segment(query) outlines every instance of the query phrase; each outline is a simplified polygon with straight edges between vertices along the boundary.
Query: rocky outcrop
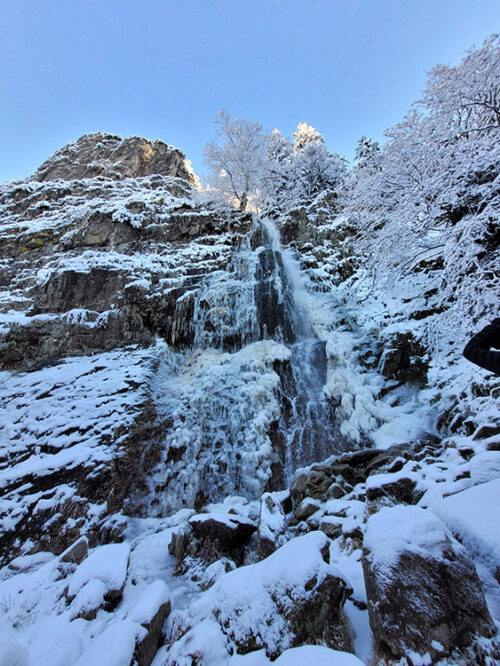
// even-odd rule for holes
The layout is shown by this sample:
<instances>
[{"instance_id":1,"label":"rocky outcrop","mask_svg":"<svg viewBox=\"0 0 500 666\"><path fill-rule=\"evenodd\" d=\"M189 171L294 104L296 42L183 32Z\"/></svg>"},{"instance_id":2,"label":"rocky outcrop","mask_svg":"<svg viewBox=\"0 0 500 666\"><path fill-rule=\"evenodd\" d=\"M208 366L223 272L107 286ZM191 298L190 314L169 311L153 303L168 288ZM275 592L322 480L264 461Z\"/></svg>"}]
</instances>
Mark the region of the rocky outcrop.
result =
<instances>
[{"instance_id":1,"label":"rocky outcrop","mask_svg":"<svg viewBox=\"0 0 500 666\"><path fill-rule=\"evenodd\" d=\"M352 651L352 637L342 609L346 598L351 594L351 588L340 572L330 563L328 539L323 533L315 532L291 541L261 562L233 571L222 576L186 614L178 616L167 655L170 663L176 663L181 654L184 659L189 658L195 663L206 663L209 658L222 663L228 652L236 648L238 655L264 648L268 657L275 658L287 648L316 642L341 650ZM201 626L210 631L211 639L208 645L198 630Z\"/></svg>"},{"instance_id":2,"label":"rocky outcrop","mask_svg":"<svg viewBox=\"0 0 500 666\"><path fill-rule=\"evenodd\" d=\"M83 135L76 142L66 145L40 166L33 178L39 181L68 180L79 180L85 178L103 177L118 180L125 178L135 178L158 174L184 179L194 183L194 175L186 164L185 156L181 151L158 140L153 142L137 136L124 139L119 136L100 132Z\"/></svg>"},{"instance_id":3,"label":"rocky outcrop","mask_svg":"<svg viewBox=\"0 0 500 666\"><path fill-rule=\"evenodd\" d=\"M433 663L458 651L467 649L480 637L491 638L495 631L474 565L464 548L456 541L443 523L429 512L419 508L398 506L383 509L368 520L363 549L363 568L367 593L370 624L373 633L375 656L386 664L397 663L407 655Z\"/></svg>"},{"instance_id":4,"label":"rocky outcrop","mask_svg":"<svg viewBox=\"0 0 500 666\"><path fill-rule=\"evenodd\" d=\"M244 549L253 533L257 530L257 526L253 521L233 513L210 513L198 514L191 517L187 526L174 534L169 545L169 552L177 558L177 572L185 572L192 564L192 559L196 558L202 561L205 567L222 558L227 558L240 564L243 562Z\"/></svg>"}]
</instances>

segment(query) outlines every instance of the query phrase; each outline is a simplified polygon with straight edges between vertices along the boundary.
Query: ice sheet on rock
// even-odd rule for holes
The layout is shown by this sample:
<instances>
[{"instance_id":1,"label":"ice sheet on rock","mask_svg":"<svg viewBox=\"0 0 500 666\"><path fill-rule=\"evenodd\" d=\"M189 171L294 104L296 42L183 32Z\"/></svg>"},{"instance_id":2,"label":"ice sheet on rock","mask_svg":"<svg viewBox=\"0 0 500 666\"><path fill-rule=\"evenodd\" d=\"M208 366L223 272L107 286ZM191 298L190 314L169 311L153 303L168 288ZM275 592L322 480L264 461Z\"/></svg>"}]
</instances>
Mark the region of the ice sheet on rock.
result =
<instances>
[{"instance_id":1,"label":"ice sheet on rock","mask_svg":"<svg viewBox=\"0 0 500 666\"><path fill-rule=\"evenodd\" d=\"M270 477L273 458L272 446L268 433L272 422L278 419L280 411L277 394L280 379L272 367L275 361L288 359L290 352L286 347L273 341L261 341L247 346L233 354L207 349L184 355L167 352L155 378L153 389L157 397L158 410L163 418L172 420L173 424L166 436L164 447L166 459L179 453L180 461L178 465L161 463L154 471L151 484L157 488L150 510L153 515L163 515L182 506L193 506L198 491L203 491L209 500L216 501L227 495L243 494L250 498L257 497L263 490ZM167 485L167 491L159 490Z\"/></svg>"}]
</instances>

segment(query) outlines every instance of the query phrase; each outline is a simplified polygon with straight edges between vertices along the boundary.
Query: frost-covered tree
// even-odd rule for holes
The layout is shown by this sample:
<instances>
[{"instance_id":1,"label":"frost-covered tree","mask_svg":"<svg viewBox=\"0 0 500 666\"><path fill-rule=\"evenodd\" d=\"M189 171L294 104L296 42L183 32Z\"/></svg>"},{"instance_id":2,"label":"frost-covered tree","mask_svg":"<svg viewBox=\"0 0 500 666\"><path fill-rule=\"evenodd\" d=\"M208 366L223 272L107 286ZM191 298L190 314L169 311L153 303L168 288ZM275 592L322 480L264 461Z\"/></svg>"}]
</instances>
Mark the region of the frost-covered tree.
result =
<instances>
[{"instance_id":1,"label":"frost-covered tree","mask_svg":"<svg viewBox=\"0 0 500 666\"><path fill-rule=\"evenodd\" d=\"M219 142L208 142L205 147L205 159L210 169L209 180L210 186L225 198L235 202L241 210L245 210L249 200L255 197L260 187L266 159L266 152L268 137L264 132L261 124L251 120L232 119L229 113L225 110L221 110L215 117L216 130Z\"/></svg>"},{"instance_id":2,"label":"frost-covered tree","mask_svg":"<svg viewBox=\"0 0 500 666\"><path fill-rule=\"evenodd\" d=\"M281 212L285 212L295 207L310 204L320 193L336 191L342 186L346 170L345 160L337 155L329 152L322 136L315 128L305 123L299 123L297 129L293 134L294 142L287 141L276 129L272 134L268 147L268 160L264 182L264 193L267 206Z\"/></svg>"},{"instance_id":3,"label":"frost-covered tree","mask_svg":"<svg viewBox=\"0 0 500 666\"><path fill-rule=\"evenodd\" d=\"M366 157L362 153L350 175L350 211L357 221L359 232L358 246L371 257L372 268L382 280L393 282L429 266L434 266L441 307L445 312L450 326L476 321L498 296L500 281L494 265L498 258L500 199L500 125L498 115L500 75L500 56L498 35L487 40L479 50L469 52L457 67L438 66L431 71L423 97L398 124L386 133L387 142L376 158L377 168L367 171L359 166Z\"/></svg>"},{"instance_id":4,"label":"frost-covered tree","mask_svg":"<svg viewBox=\"0 0 500 666\"><path fill-rule=\"evenodd\" d=\"M295 153L294 164L296 175L295 188L295 198L301 201L309 201L320 193L339 189L345 176L346 168L345 160L337 155L329 152L323 142L317 141L312 141L305 144L301 150Z\"/></svg>"},{"instance_id":5,"label":"frost-covered tree","mask_svg":"<svg viewBox=\"0 0 500 666\"><path fill-rule=\"evenodd\" d=\"M324 144L324 139L320 132L319 132L313 127L304 122L300 122L298 125L296 130L293 134L294 137L293 148L296 152L300 152L307 144L314 143L319 143Z\"/></svg>"},{"instance_id":6,"label":"frost-covered tree","mask_svg":"<svg viewBox=\"0 0 500 666\"><path fill-rule=\"evenodd\" d=\"M444 65L434 66L429 75L423 100L431 115L438 116L447 127L450 132L467 137L476 132L480 133L497 130L500 126L500 35L491 35L478 50L471 49L457 67Z\"/></svg>"}]
</instances>

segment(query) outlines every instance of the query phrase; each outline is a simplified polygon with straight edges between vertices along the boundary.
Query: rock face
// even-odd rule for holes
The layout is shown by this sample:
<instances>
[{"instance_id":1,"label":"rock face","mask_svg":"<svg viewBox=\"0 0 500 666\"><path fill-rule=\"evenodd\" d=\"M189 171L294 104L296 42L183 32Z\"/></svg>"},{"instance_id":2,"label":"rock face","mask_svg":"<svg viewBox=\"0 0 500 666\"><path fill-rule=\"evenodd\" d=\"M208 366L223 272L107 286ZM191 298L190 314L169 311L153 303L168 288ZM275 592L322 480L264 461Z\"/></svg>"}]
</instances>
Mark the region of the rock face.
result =
<instances>
[{"instance_id":1,"label":"rock face","mask_svg":"<svg viewBox=\"0 0 500 666\"><path fill-rule=\"evenodd\" d=\"M109 515L123 508L127 513L141 513L140 496L147 491L146 475L159 461L160 444L173 424L167 415L159 419L155 380L165 358L156 341L162 339L177 351L193 344L195 332L194 310L202 320L198 335L211 326L212 295L202 295L212 272L225 271L251 225L251 218L195 203L182 153L163 144L99 134L88 136L62 150L42 166L34 179L3 185L0 191L0 254L2 298L0 302L0 357L3 419L0 426L0 495L1 558L15 556L21 539L32 539L33 551L49 549L58 554L85 533L92 547L100 540L120 539L120 530L115 521L104 526ZM180 448L166 454L171 465ZM34 454L39 463L34 467L26 460Z\"/></svg>"},{"instance_id":2,"label":"rock face","mask_svg":"<svg viewBox=\"0 0 500 666\"><path fill-rule=\"evenodd\" d=\"M479 579L471 559L442 522L428 511L415 507L397 506L383 509L368 520L363 546L363 568L366 586L370 624L373 633L375 656L387 664L394 663L411 653L423 661L427 653L433 663L443 657L451 655L453 651L468 649L478 636L490 638L494 633L494 626L487 608Z\"/></svg>"},{"instance_id":3,"label":"rock face","mask_svg":"<svg viewBox=\"0 0 500 666\"><path fill-rule=\"evenodd\" d=\"M158 174L184 179L194 183L194 175L186 165L185 156L181 151L158 140L153 142L137 136L123 139L120 136L98 132L84 135L74 143L67 144L41 165L33 177L36 181L69 180L77 180L99 176L119 180L125 178L136 178Z\"/></svg>"}]
</instances>

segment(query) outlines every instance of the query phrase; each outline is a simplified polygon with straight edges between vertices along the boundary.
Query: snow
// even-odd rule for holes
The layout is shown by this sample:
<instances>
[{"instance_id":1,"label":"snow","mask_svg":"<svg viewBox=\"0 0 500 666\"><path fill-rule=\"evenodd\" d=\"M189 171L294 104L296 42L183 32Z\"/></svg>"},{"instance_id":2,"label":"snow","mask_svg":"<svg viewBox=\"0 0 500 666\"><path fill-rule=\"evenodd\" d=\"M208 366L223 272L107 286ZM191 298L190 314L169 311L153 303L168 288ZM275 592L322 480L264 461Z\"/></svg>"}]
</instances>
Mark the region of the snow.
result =
<instances>
[{"instance_id":1,"label":"snow","mask_svg":"<svg viewBox=\"0 0 500 666\"><path fill-rule=\"evenodd\" d=\"M169 603L171 599L169 588L163 580L158 580L150 584L139 599L127 614L129 619L142 625L149 624L162 605Z\"/></svg>"},{"instance_id":2,"label":"snow","mask_svg":"<svg viewBox=\"0 0 500 666\"><path fill-rule=\"evenodd\" d=\"M254 652L247 655L236 655L230 659L227 666L266 666L272 663L278 666L305 666L309 664L317 664L323 666L363 666L363 662L354 655L349 653L339 651L320 646L310 645L287 649L275 661L271 662L266 656L264 650Z\"/></svg>"},{"instance_id":3,"label":"snow","mask_svg":"<svg viewBox=\"0 0 500 666\"><path fill-rule=\"evenodd\" d=\"M429 511L419 507L398 505L391 507L385 507L368 519L364 538L364 547L370 552L369 556L371 565L375 569L389 577L391 568L397 566L400 555L404 552L414 553L426 558L430 556L438 559L442 558L442 549L454 541L450 532L444 523Z\"/></svg>"},{"instance_id":4,"label":"snow","mask_svg":"<svg viewBox=\"0 0 500 666\"><path fill-rule=\"evenodd\" d=\"M484 451L473 456L470 461L470 469L471 479L474 484L481 484L500 478L500 451Z\"/></svg>"},{"instance_id":5,"label":"snow","mask_svg":"<svg viewBox=\"0 0 500 666\"><path fill-rule=\"evenodd\" d=\"M149 350L130 348L65 360L28 372L1 371L0 474L0 527L21 554L0 572L0 665L130 664L137 641L160 606L171 601L174 611L165 626L174 645L160 649L154 666L190 666L197 651L206 666L271 663L263 649L236 656L234 641L258 634L269 651L281 652L276 664L368 664L373 657L361 560L360 534L375 566L389 575L403 550L437 558L454 533L473 556L493 615L500 622L500 538L498 514L500 467L497 436L481 437L481 426L498 426L498 380L460 358L466 337L489 320L498 304L497 255L489 228L497 216L498 150L491 131L457 140L457 110L447 73L453 72L467 89L483 72L471 54L458 68L441 69L429 83L437 95L424 94L425 118L408 116L389 133L387 146L380 152L368 140L340 199L331 207L325 191L312 204L293 177L276 199L284 207L303 202L297 240L282 248L276 224L263 220L271 250L279 254L285 275L269 277L280 303L289 298L294 322L308 341L326 343L327 369L318 394L303 393L313 406L330 407L336 415L320 457L346 447L374 445L381 450L434 433L442 438L441 445L405 462L399 472L374 474L339 500L315 501L316 513L296 527L281 510L287 491L267 493L278 458L272 428L287 428L283 366L297 372L299 350L280 338L260 340L255 275L264 248L252 249L259 221L245 238L230 226L237 218L225 210L219 218L201 197L188 198L189 188L162 177L113 181L100 178L58 183L19 182L1 187L0 211L6 248L1 270L16 273L12 289L1 289L0 334L45 326L101 328L117 310L118 299L99 311L77 307L62 313L38 312L35 291L68 270L86 274L97 268L119 273L127 289L133 287L147 300L185 290L176 303L187 311L193 345L175 350L162 340ZM44 529L57 522L59 508L84 501L69 474L85 478L119 462L122 447L146 404L152 404L160 422L168 423L161 441L161 458L146 480L149 491L139 509L148 517L106 516L106 504L85 504L85 518L69 517L67 526L96 535L105 520L125 528L124 543L95 546L79 566L42 551L36 535L22 534L27 519L45 520ZM251 543L241 568L225 557L209 565L199 580L173 574L176 564L167 549L173 533L194 521L215 519L229 526L259 522L259 536L271 539L279 549L260 563ZM305 583L338 574L354 588L343 609L354 631L356 657L320 646L289 647L293 641L281 610L306 597ZM426 348L427 382L402 384L381 375L382 364L397 333L412 333ZM307 178L312 163L324 168L333 181L345 177L343 164L318 145L303 151L273 133L275 148ZM418 505L376 509L362 501L365 491L409 477L424 494ZM285 477L310 461L301 445L286 437ZM104 219L107 237L84 240L90 219ZM331 542L322 532L297 533L335 524L343 534ZM123 587L123 596L111 613L105 596ZM212 494L199 514L190 509L206 489ZM297 420L299 436L324 422ZM417 164L422 178L417 188L407 166ZM428 663L430 656L407 654L416 663ZM463 209L468 212L452 223L446 217ZM332 564L325 563L320 551L328 546ZM312 127L299 130L315 139ZM122 237L135 238L135 250ZM476 178L490 172L491 181ZM277 226L292 222L282 216Z\"/></svg>"},{"instance_id":6,"label":"snow","mask_svg":"<svg viewBox=\"0 0 500 666\"><path fill-rule=\"evenodd\" d=\"M98 579L104 584L106 592L115 592L121 590L125 582L130 554L130 544L126 543L110 544L99 547L77 566L76 570L72 576L68 589L68 597L74 597L85 586L94 579Z\"/></svg>"},{"instance_id":7,"label":"snow","mask_svg":"<svg viewBox=\"0 0 500 666\"><path fill-rule=\"evenodd\" d=\"M131 663L137 636L145 635L146 631L130 620L111 623L98 637L93 640L90 646L75 664L75 666L94 666L99 663L106 664L106 666L124 666Z\"/></svg>"},{"instance_id":8,"label":"snow","mask_svg":"<svg viewBox=\"0 0 500 666\"><path fill-rule=\"evenodd\" d=\"M432 503L431 508L434 513L446 523L449 528L467 548L475 559L482 561L495 574L500 571L500 522L498 518L498 506L500 495L500 476L493 480L486 482Z\"/></svg>"}]
</instances>

